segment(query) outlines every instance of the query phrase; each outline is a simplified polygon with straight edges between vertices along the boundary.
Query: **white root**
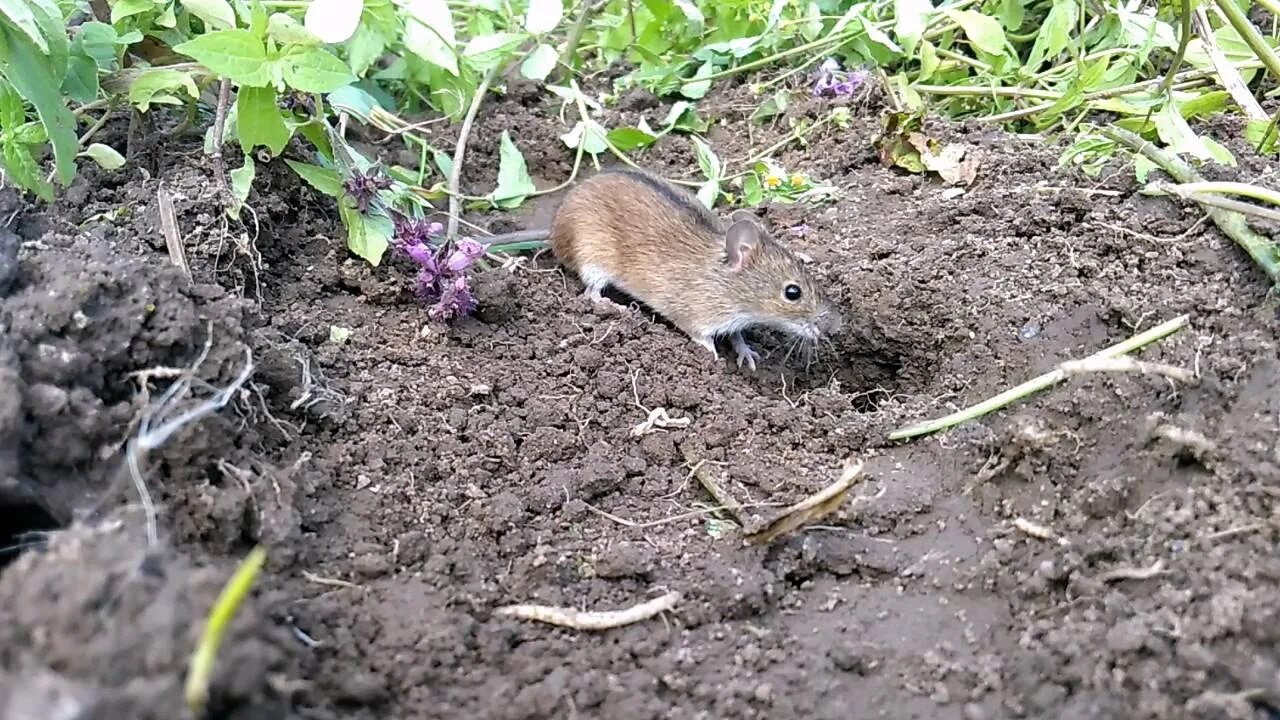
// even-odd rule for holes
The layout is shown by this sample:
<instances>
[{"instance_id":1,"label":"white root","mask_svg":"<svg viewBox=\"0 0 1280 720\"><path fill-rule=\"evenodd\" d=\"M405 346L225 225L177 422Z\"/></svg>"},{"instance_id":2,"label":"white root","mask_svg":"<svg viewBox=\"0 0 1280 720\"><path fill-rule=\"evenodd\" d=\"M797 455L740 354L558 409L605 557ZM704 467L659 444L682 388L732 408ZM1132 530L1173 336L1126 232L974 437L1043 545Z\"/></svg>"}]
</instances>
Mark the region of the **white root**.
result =
<instances>
[{"instance_id":1,"label":"white root","mask_svg":"<svg viewBox=\"0 0 1280 720\"><path fill-rule=\"evenodd\" d=\"M616 628L640 622L672 609L680 598L680 592L673 591L654 599L620 611L583 611L571 608L523 604L503 607L496 610L496 614L578 630L596 631Z\"/></svg>"}]
</instances>

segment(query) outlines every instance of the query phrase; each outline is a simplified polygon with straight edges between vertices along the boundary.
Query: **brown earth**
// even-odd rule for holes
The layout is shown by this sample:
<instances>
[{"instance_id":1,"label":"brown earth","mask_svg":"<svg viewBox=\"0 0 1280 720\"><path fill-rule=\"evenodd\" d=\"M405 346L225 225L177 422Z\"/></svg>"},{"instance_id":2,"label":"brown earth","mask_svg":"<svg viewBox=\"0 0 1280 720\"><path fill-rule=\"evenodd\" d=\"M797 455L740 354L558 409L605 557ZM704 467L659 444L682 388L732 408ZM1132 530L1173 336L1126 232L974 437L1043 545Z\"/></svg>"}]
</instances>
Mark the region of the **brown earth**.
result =
<instances>
[{"instance_id":1,"label":"brown earth","mask_svg":"<svg viewBox=\"0 0 1280 720\"><path fill-rule=\"evenodd\" d=\"M260 168L246 226L222 221L198 143L163 143L122 174L89 169L52 209L3 198L15 234L0 237L0 518L9 564L0 577L0 718L182 718L185 662L222 583L253 543L265 543L270 559L219 658L211 717L408 718L1280 718L1280 557L1275 553L1280 489L1280 318L1262 273L1196 212L1140 194L1127 167L1096 182L1057 167L1060 149L974 127L931 123L930 132L970 144L982 159L977 183L957 198L939 183L880 167L874 150L875 108L859 108L849 129L828 128L779 154L783 164L841 188L827 206L771 205L762 216L773 231L807 253L854 323L811 367L785 362L780 341L755 375L717 360L669 327L638 311L594 307L546 257L479 275L479 314L452 327L433 326L409 291L410 268L398 259L372 270L345 252L335 211L279 162ZM903 444L885 441L886 431L965 406L1184 312L1191 326L1140 354L1196 373L1194 383L1136 374L1087 374L949 432ZM572 165L553 106L524 87L486 105L473 137L465 189L479 195L494 186L499 133L510 130L541 187L565 181ZM147 457L144 481L159 509L161 544L151 549L120 445L208 344L178 413L229 385L251 354L255 372L221 412L185 428ZM866 462L857 500L830 519L765 547L747 547L689 470L700 461L756 521L832 482L848 456ZM526 602L602 610L623 609L672 590L682 595L672 612L628 627L593 634L496 616L497 607ZM788 128L750 124L751 96L739 86L703 102L713 148L732 165L784 136ZM196 281L168 266L154 199L161 183L173 195ZM673 135L643 156L645 166L682 179L697 174L688 137ZM471 216L497 230L547 223L555 201L544 197L518 216ZM631 96L607 123L663 118L667 106ZM1233 142L1243 177L1270 182L1279 167ZM690 425L633 436L655 407ZM806 99L790 116L817 118L828 106ZM1239 136L1237 123L1215 120L1221 140ZM330 341L331 326L352 329L345 344Z\"/></svg>"}]
</instances>

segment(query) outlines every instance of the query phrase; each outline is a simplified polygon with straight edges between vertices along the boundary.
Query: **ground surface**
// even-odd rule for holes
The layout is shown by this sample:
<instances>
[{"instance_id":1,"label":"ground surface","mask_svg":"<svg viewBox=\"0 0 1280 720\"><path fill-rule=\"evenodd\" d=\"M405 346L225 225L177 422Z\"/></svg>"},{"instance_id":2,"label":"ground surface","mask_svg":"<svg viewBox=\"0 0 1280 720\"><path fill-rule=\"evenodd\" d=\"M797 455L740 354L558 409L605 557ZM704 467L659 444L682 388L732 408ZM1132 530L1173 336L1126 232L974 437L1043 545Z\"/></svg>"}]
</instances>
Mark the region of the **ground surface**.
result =
<instances>
[{"instance_id":1,"label":"ground surface","mask_svg":"<svg viewBox=\"0 0 1280 720\"><path fill-rule=\"evenodd\" d=\"M88 171L51 210L3 197L13 234L0 237L0 489L9 546L0 586L0 718L53 717L180 717L184 662L223 580L252 544L266 542L271 558L221 657L210 708L224 717L375 718L1268 718L1280 705L1280 555L1275 554L1280 486L1280 321L1263 277L1215 228L1166 200L1138 196L1129 170L1097 183L1057 169L1058 149L978 129L934 124L930 131L971 144L982 158L978 181L964 194L879 166L874 149L875 107L780 154L784 164L842 188L836 203L816 208L774 205L761 215L772 230L807 253L853 323L808 369L783 361L779 343L754 376L712 356L645 314L593 307L548 258L479 277L479 315L450 329L432 326L408 291L409 268L397 259L374 271L346 255L334 210L277 163L260 170L249 229L222 223L196 143L159 144L123 175ZM898 445L883 440L886 431L968 405L1185 312L1191 326L1141 355L1197 372L1194 385L1137 375L1085 375L953 432ZM250 350L256 373L224 411L176 434L146 462L146 483L159 509L161 546L148 552L141 513L118 450L173 377L141 370L190 367L208 343L187 407L237 377ZM817 526L766 547L744 547L689 473L700 460L740 503L793 503L831 482L848 456L864 460L863 499ZM486 105L473 138L465 184L476 195L493 187L500 131L509 129L542 187L563 182L572 165L553 109L525 87ZM625 608L673 589L683 596L671 613L620 630L583 634L495 616L496 607L527 601L600 610ZM738 87L703 105L724 123L708 135L721 158L740 161L787 131L748 124L749 97ZM167 264L155 203L160 185L173 195L195 283ZM696 166L686 137L670 136L643 161L668 176L691 177ZM518 217L471 217L496 230L548 222L554 197ZM630 432L659 406L690 425L637 437ZM37 532L82 516L113 487L96 525L47 537ZM666 108L637 95L616 116L660 120ZM1242 173L1273 183L1276 165L1249 159ZM345 344L330 342L331 325L353 330ZM818 116L824 106L799 102L790 112Z\"/></svg>"}]
</instances>

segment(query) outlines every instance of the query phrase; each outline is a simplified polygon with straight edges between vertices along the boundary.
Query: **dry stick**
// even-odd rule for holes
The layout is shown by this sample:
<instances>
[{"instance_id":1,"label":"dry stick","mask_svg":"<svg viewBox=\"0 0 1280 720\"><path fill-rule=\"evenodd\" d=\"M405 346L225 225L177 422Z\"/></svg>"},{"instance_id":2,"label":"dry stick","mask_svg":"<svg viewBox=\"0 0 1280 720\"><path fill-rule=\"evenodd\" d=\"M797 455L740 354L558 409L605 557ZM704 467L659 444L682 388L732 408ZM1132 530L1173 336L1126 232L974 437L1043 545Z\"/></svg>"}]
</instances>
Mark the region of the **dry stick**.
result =
<instances>
[{"instance_id":1,"label":"dry stick","mask_svg":"<svg viewBox=\"0 0 1280 720\"><path fill-rule=\"evenodd\" d=\"M212 152L211 156L214 166L215 178L220 192L224 201L229 198L230 189L227 183L222 152L226 117L229 108L231 84L229 79L224 78L220 82L216 107L212 137Z\"/></svg>"},{"instance_id":2,"label":"dry stick","mask_svg":"<svg viewBox=\"0 0 1280 720\"><path fill-rule=\"evenodd\" d=\"M745 527L746 521L741 512L742 506L723 490L712 476L704 461L697 458L687 443L681 443L680 449L693 474L718 504L730 512L740 527Z\"/></svg>"},{"instance_id":3,"label":"dry stick","mask_svg":"<svg viewBox=\"0 0 1280 720\"><path fill-rule=\"evenodd\" d=\"M589 612L570 608L535 605L516 605L499 608L494 612L498 615L507 616L579 630L597 631L616 628L646 620L673 608L680 598L680 592L672 591L662 596L620 611Z\"/></svg>"},{"instance_id":4,"label":"dry stick","mask_svg":"<svg viewBox=\"0 0 1280 720\"><path fill-rule=\"evenodd\" d=\"M1069 375L1074 375L1101 372L1123 372L1159 375L1185 383L1192 383L1195 379L1194 374L1186 369L1166 364L1140 361L1127 356L1114 358L1096 358L1077 361L1068 361L1061 363L1059 367Z\"/></svg>"},{"instance_id":5,"label":"dry stick","mask_svg":"<svg viewBox=\"0 0 1280 720\"><path fill-rule=\"evenodd\" d=\"M1280 283L1280 249L1270 240L1252 230L1242 214L1217 207L1210 206L1205 208L1206 212L1219 228L1249 254L1273 283ZM1182 159L1144 140L1138 135L1114 126L1098 127L1100 134L1143 155L1180 183L1202 182L1202 178ZM1199 196L1195 199L1203 205L1208 205Z\"/></svg>"},{"instance_id":6,"label":"dry stick","mask_svg":"<svg viewBox=\"0 0 1280 720\"><path fill-rule=\"evenodd\" d=\"M1101 583L1109 583L1124 580L1143 580L1166 574L1163 560L1156 560L1151 566L1144 568L1120 567L1100 573L1093 578Z\"/></svg>"},{"instance_id":7,"label":"dry stick","mask_svg":"<svg viewBox=\"0 0 1280 720\"><path fill-rule=\"evenodd\" d=\"M182 243L172 198L166 189L162 185L157 188L157 205L161 223L161 228L171 262L181 270L189 283L192 281L192 275L185 252L185 247Z\"/></svg>"},{"instance_id":8,"label":"dry stick","mask_svg":"<svg viewBox=\"0 0 1280 720\"><path fill-rule=\"evenodd\" d=\"M1170 188L1170 193L1184 199L1191 200L1207 207L1216 208L1226 211L1273 221L1280 222L1280 211L1262 207L1253 204L1216 195L1197 192L1187 192L1183 190L1172 190L1173 186L1164 186Z\"/></svg>"},{"instance_id":9,"label":"dry stick","mask_svg":"<svg viewBox=\"0 0 1280 720\"><path fill-rule=\"evenodd\" d=\"M1238 70L1232 65L1216 42L1212 27L1203 8L1198 6L1193 13L1193 22L1204 47L1205 51L1218 75L1221 84L1250 119L1270 120L1269 116L1249 90Z\"/></svg>"},{"instance_id":10,"label":"dry stick","mask_svg":"<svg viewBox=\"0 0 1280 720\"><path fill-rule=\"evenodd\" d=\"M805 525L813 522L835 511L843 502L850 488L861 473L863 466L862 461L849 458L845 462L841 476L834 482L818 492L786 509L781 515L760 528L744 535L745 544L750 545L766 544Z\"/></svg>"},{"instance_id":11,"label":"dry stick","mask_svg":"<svg viewBox=\"0 0 1280 720\"><path fill-rule=\"evenodd\" d=\"M460 200L458 195L462 169L469 135L474 121L482 101L490 86L500 71L502 64L498 62L487 72L475 92L459 132L452 163L449 181L449 210L446 237L453 238L457 233L460 209Z\"/></svg>"},{"instance_id":12,"label":"dry stick","mask_svg":"<svg viewBox=\"0 0 1280 720\"><path fill-rule=\"evenodd\" d=\"M889 440L900 440L925 435L963 423L1002 408L1039 391L1063 381L1069 374L1060 366L1053 370L964 410L933 420L905 427L888 434ZM1182 315L1092 355L1086 359L1116 358L1155 342L1185 327L1189 320L1189 315Z\"/></svg>"}]
</instances>

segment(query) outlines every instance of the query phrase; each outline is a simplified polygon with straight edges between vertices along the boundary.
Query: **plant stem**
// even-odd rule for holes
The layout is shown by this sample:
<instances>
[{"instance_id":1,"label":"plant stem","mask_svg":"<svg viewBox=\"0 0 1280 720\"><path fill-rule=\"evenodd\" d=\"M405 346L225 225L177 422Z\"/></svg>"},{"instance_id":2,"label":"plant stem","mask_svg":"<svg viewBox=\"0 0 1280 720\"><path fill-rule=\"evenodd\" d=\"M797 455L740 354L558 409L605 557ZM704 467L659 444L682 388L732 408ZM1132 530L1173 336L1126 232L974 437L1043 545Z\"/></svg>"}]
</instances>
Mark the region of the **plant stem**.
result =
<instances>
[{"instance_id":1,"label":"plant stem","mask_svg":"<svg viewBox=\"0 0 1280 720\"><path fill-rule=\"evenodd\" d=\"M592 15L595 8L594 0L581 0L581 10L577 19L572 27L566 43L565 51L560 57L560 62L564 69L557 71L557 77L562 77L565 71L572 72L575 65L574 61L577 54L581 38Z\"/></svg>"},{"instance_id":2,"label":"plant stem","mask_svg":"<svg viewBox=\"0 0 1280 720\"><path fill-rule=\"evenodd\" d=\"M1257 29L1233 0L1214 0L1215 4L1219 10L1273 76L1280 81L1280 58L1275 54Z\"/></svg>"},{"instance_id":3,"label":"plant stem","mask_svg":"<svg viewBox=\"0 0 1280 720\"><path fill-rule=\"evenodd\" d=\"M502 67L502 63L495 63L485 75L473 96L460 129L453 156L449 181L449 208L446 237L451 238L456 237L460 209L459 188L467 144L471 129L485 95Z\"/></svg>"},{"instance_id":4,"label":"plant stem","mask_svg":"<svg viewBox=\"0 0 1280 720\"><path fill-rule=\"evenodd\" d=\"M701 79L705 81L711 81L723 78L741 72L772 64L787 57L808 52L827 49L833 49L856 36L854 32L847 30L840 31L842 32L788 49L760 59L715 72Z\"/></svg>"},{"instance_id":5,"label":"plant stem","mask_svg":"<svg viewBox=\"0 0 1280 720\"><path fill-rule=\"evenodd\" d=\"M1067 377L1067 372L1060 366L1051 371L990 398L967 409L930 421L898 429L887 436L891 440L901 440L929 434L978 418L1007 406L1030 395L1060 382ZM1186 326L1189 320L1189 315L1182 315L1090 356L1088 360L1120 357L1166 337Z\"/></svg>"},{"instance_id":6,"label":"plant stem","mask_svg":"<svg viewBox=\"0 0 1280 720\"><path fill-rule=\"evenodd\" d=\"M1179 45L1168 70L1160 84L1157 94L1162 95L1167 95L1171 89L1175 76L1181 68L1184 61L1187 49L1192 33L1192 15L1191 0L1181 0L1180 13Z\"/></svg>"},{"instance_id":7,"label":"plant stem","mask_svg":"<svg viewBox=\"0 0 1280 720\"><path fill-rule=\"evenodd\" d=\"M965 86L911 85L910 87L920 93L943 96L972 96L977 97L996 96L1055 100L1062 97L1062 93L1029 88L1002 86L996 86L987 88L976 86Z\"/></svg>"},{"instance_id":8,"label":"plant stem","mask_svg":"<svg viewBox=\"0 0 1280 720\"><path fill-rule=\"evenodd\" d=\"M231 83L229 79L224 78L220 81L212 135L212 151L211 158L214 166L215 178L224 200L230 197L230 190L227 183L222 151L224 140L226 118L230 102Z\"/></svg>"},{"instance_id":9,"label":"plant stem","mask_svg":"<svg viewBox=\"0 0 1280 720\"><path fill-rule=\"evenodd\" d=\"M234 617L266 560L266 550L259 546L253 549L240 564L219 595L210 613L198 644L191 659L184 689L184 697L195 718L203 717L203 711L208 699L210 684L217 652L230 622Z\"/></svg>"},{"instance_id":10,"label":"plant stem","mask_svg":"<svg viewBox=\"0 0 1280 720\"><path fill-rule=\"evenodd\" d=\"M831 116L829 114L808 127L796 129L783 138L747 159L744 163L747 169L733 175L722 178L722 182L728 182L750 174L754 165L761 160L772 155L776 151L796 140L800 139L831 121Z\"/></svg>"},{"instance_id":11,"label":"plant stem","mask_svg":"<svg viewBox=\"0 0 1280 720\"><path fill-rule=\"evenodd\" d=\"M1194 181L1174 186L1166 186L1168 190L1180 194L1213 193L1235 195L1249 198L1276 205L1280 205L1280 192L1265 187L1243 182L1217 181Z\"/></svg>"},{"instance_id":12,"label":"plant stem","mask_svg":"<svg viewBox=\"0 0 1280 720\"><path fill-rule=\"evenodd\" d=\"M1242 214L1211 206L1204 209L1217 226L1243 249L1266 274L1273 283L1280 284L1280 249L1274 242L1252 230ZM1184 160L1144 140L1138 135L1114 126L1103 126L1096 129L1100 134L1146 157L1179 183L1198 183L1204 181Z\"/></svg>"}]
</instances>

